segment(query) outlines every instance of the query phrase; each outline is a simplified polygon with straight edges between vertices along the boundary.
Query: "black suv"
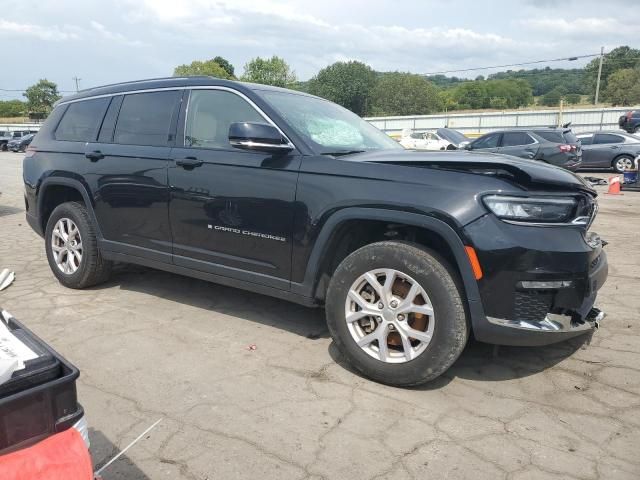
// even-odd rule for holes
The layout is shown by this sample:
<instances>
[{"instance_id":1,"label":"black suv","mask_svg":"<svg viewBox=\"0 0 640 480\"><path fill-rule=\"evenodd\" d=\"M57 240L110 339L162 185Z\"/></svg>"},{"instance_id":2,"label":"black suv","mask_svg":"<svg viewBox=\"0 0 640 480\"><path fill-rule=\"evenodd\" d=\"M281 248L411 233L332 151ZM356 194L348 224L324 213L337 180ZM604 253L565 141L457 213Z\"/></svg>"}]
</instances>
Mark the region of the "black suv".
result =
<instances>
[{"instance_id":1,"label":"black suv","mask_svg":"<svg viewBox=\"0 0 640 480\"><path fill-rule=\"evenodd\" d=\"M541 129L522 129L497 131L486 134L464 147L468 150L473 150L503 154L541 161L570 170L575 171L580 167L582 160L581 144L571 130L567 128L545 128Z\"/></svg>"},{"instance_id":2,"label":"black suv","mask_svg":"<svg viewBox=\"0 0 640 480\"><path fill-rule=\"evenodd\" d=\"M306 94L262 85L238 83L206 77L149 80L95 88L60 100L27 151L23 165L28 223L43 237L51 270L64 286L83 289L108 279L113 261L132 262L281 298L309 306L325 306L329 330L337 346L354 366L375 380L394 385L414 385L433 379L448 369L463 350L471 331L479 341L513 345L543 345L590 332L603 314L592 308L598 290L607 278L607 259L598 236L587 231L597 211L594 190L574 174L545 164L505 156L461 151L427 153L404 150L399 144L351 112L325 100Z\"/></svg>"},{"instance_id":3,"label":"black suv","mask_svg":"<svg viewBox=\"0 0 640 480\"><path fill-rule=\"evenodd\" d=\"M640 131L640 110L633 110L628 112L624 115L619 117L618 123L620 128L624 130L628 133L636 133Z\"/></svg>"}]
</instances>

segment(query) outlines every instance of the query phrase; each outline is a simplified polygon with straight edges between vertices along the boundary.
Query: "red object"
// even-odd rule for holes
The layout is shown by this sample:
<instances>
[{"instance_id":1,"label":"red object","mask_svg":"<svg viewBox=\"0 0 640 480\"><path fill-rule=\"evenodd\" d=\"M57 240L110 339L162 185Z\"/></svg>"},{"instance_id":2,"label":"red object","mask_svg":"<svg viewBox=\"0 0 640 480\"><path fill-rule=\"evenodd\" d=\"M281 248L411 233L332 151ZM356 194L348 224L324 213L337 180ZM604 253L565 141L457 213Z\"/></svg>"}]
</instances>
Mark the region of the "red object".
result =
<instances>
[{"instance_id":1,"label":"red object","mask_svg":"<svg viewBox=\"0 0 640 480\"><path fill-rule=\"evenodd\" d=\"M609 187L607 192L606 193L610 195L622 195L621 190L620 180L619 176L614 176L609 178Z\"/></svg>"},{"instance_id":2,"label":"red object","mask_svg":"<svg viewBox=\"0 0 640 480\"><path fill-rule=\"evenodd\" d=\"M93 473L92 462L87 447L78 431L72 428L52 436L32 446L0 457L0 479L5 480L93 480Z\"/></svg>"},{"instance_id":3,"label":"red object","mask_svg":"<svg viewBox=\"0 0 640 480\"><path fill-rule=\"evenodd\" d=\"M574 145L560 144L559 147L560 151L565 152L576 151L578 146Z\"/></svg>"}]
</instances>

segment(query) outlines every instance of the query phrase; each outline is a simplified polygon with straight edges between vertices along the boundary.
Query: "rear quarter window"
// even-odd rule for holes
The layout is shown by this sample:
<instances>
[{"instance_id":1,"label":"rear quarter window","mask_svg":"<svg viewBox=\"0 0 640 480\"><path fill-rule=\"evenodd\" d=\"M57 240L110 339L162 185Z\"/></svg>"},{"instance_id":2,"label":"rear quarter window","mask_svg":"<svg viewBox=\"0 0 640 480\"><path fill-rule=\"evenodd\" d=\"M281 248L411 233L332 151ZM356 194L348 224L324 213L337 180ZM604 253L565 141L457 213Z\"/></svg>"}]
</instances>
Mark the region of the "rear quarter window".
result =
<instances>
[{"instance_id":1,"label":"rear quarter window","mask_svg":"<svg viewBox=\"0 0 640 480\"><path fill-rule=\"evenodd\" d=\"M109 102L109 98L98 98L100 99L85 100L72 103L68 106L55 132L55 139L65 141L88 142L95 140L96 135Z\"/></svg>"},{"instance_id":2,"label":"rear quarter window","mask_svg":"<svg viewBox=\"0 0 640 480\"><path fill-rule=\"evenodd\" d=\"M115 128L114 139L115 143L134 145L161 146L168 146L171 129L171 122L178 100L183 92L178 90L131 94L126 95L122 103Z\"/></svg>"},{"instance_id":3,"label":"rear quarter window","mask_svg":"<svg viewBox=\"0 0 640 480\"><path fill-rule=\"evenodd\" d=\"M535 131L534 133L540 137L550 142L559 143L564 143L565 141L564 137L563 137L562 133L555 131Z\"/></svg>"}]
</instances>

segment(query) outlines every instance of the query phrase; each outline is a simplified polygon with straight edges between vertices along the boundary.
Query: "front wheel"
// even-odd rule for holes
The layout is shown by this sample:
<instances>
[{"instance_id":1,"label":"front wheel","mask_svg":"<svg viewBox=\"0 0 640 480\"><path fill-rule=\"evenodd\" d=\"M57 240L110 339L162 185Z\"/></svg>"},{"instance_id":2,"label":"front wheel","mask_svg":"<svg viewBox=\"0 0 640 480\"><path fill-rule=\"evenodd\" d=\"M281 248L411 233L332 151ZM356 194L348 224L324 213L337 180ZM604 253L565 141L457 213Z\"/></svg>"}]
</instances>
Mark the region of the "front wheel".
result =
<instances>
[{"instance_id":1,"label":"front wheel","mask_svg":"<svg viewBox=\"0 0 640 480\"><path fill-rule=\"evenodd\" d=\"M464 306L454 270L436 253L413 244L394 241L386 241L365 246L349 255L337 268L331 280L327 294L326 309L327 321L330 333L339 350L355 368L371 379L394 386L413 386L435 379L449 368L463 351L467 341L469 329Z\"/></svg>"},{"instance_id":2,"label":"front wheel","mask_svg":"<svg viewBox=\"0 0 640 480\"><path fill-rule=\"evenodd\" d=\"M70 288L81 289L95 285L108 279L111 271L111 262L103 258L97 244L96 233L86 208L83 204L75 202L68 202L60 205L54 209L48 220L45 233L45 241L47 257L52 272L63 285Z\"/></svg>"},{"instance_id":3,"label":"front wheel","mask_svg":"<svg viewBox=\"0 0 640 480\"><path fill-rule=\"evenodd\" d=\"M633 157L626 155L621 155L614 160L612 165L614 169L617 173L622 173L633 168L634 164L634 160Z\"/></svg>"}]
</instances>

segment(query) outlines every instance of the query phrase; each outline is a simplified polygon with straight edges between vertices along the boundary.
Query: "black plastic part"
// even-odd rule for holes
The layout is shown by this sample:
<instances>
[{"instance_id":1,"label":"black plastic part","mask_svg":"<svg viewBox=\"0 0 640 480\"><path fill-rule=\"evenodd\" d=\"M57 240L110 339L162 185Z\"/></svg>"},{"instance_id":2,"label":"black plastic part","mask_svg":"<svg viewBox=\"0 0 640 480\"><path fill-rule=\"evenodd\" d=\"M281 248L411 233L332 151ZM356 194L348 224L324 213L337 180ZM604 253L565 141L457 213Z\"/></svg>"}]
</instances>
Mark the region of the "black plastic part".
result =
<instances>
[{"instance_id":1,"label":"black plastic part","mask_svg":"<svg viewBox=\"0 0 640 480\"><path fill-rule=\"evenodd\" d=\"M73 426L84 414L82 407L77 403L76 381L80 375L78 369L71 364L16 320L11 317L8 322L9 330L18 333L22 341L28 340L30 346L37 345L46 353L42 357L55 359L58 367L58 373L53 379L45 380L41 377L42 382L35 385L32 384L17 392L7 393L0 393L0 455L29 446L51 435L65 430ZM47 371L41 362L40 367Z\"/></svg>"}]
</instances>

